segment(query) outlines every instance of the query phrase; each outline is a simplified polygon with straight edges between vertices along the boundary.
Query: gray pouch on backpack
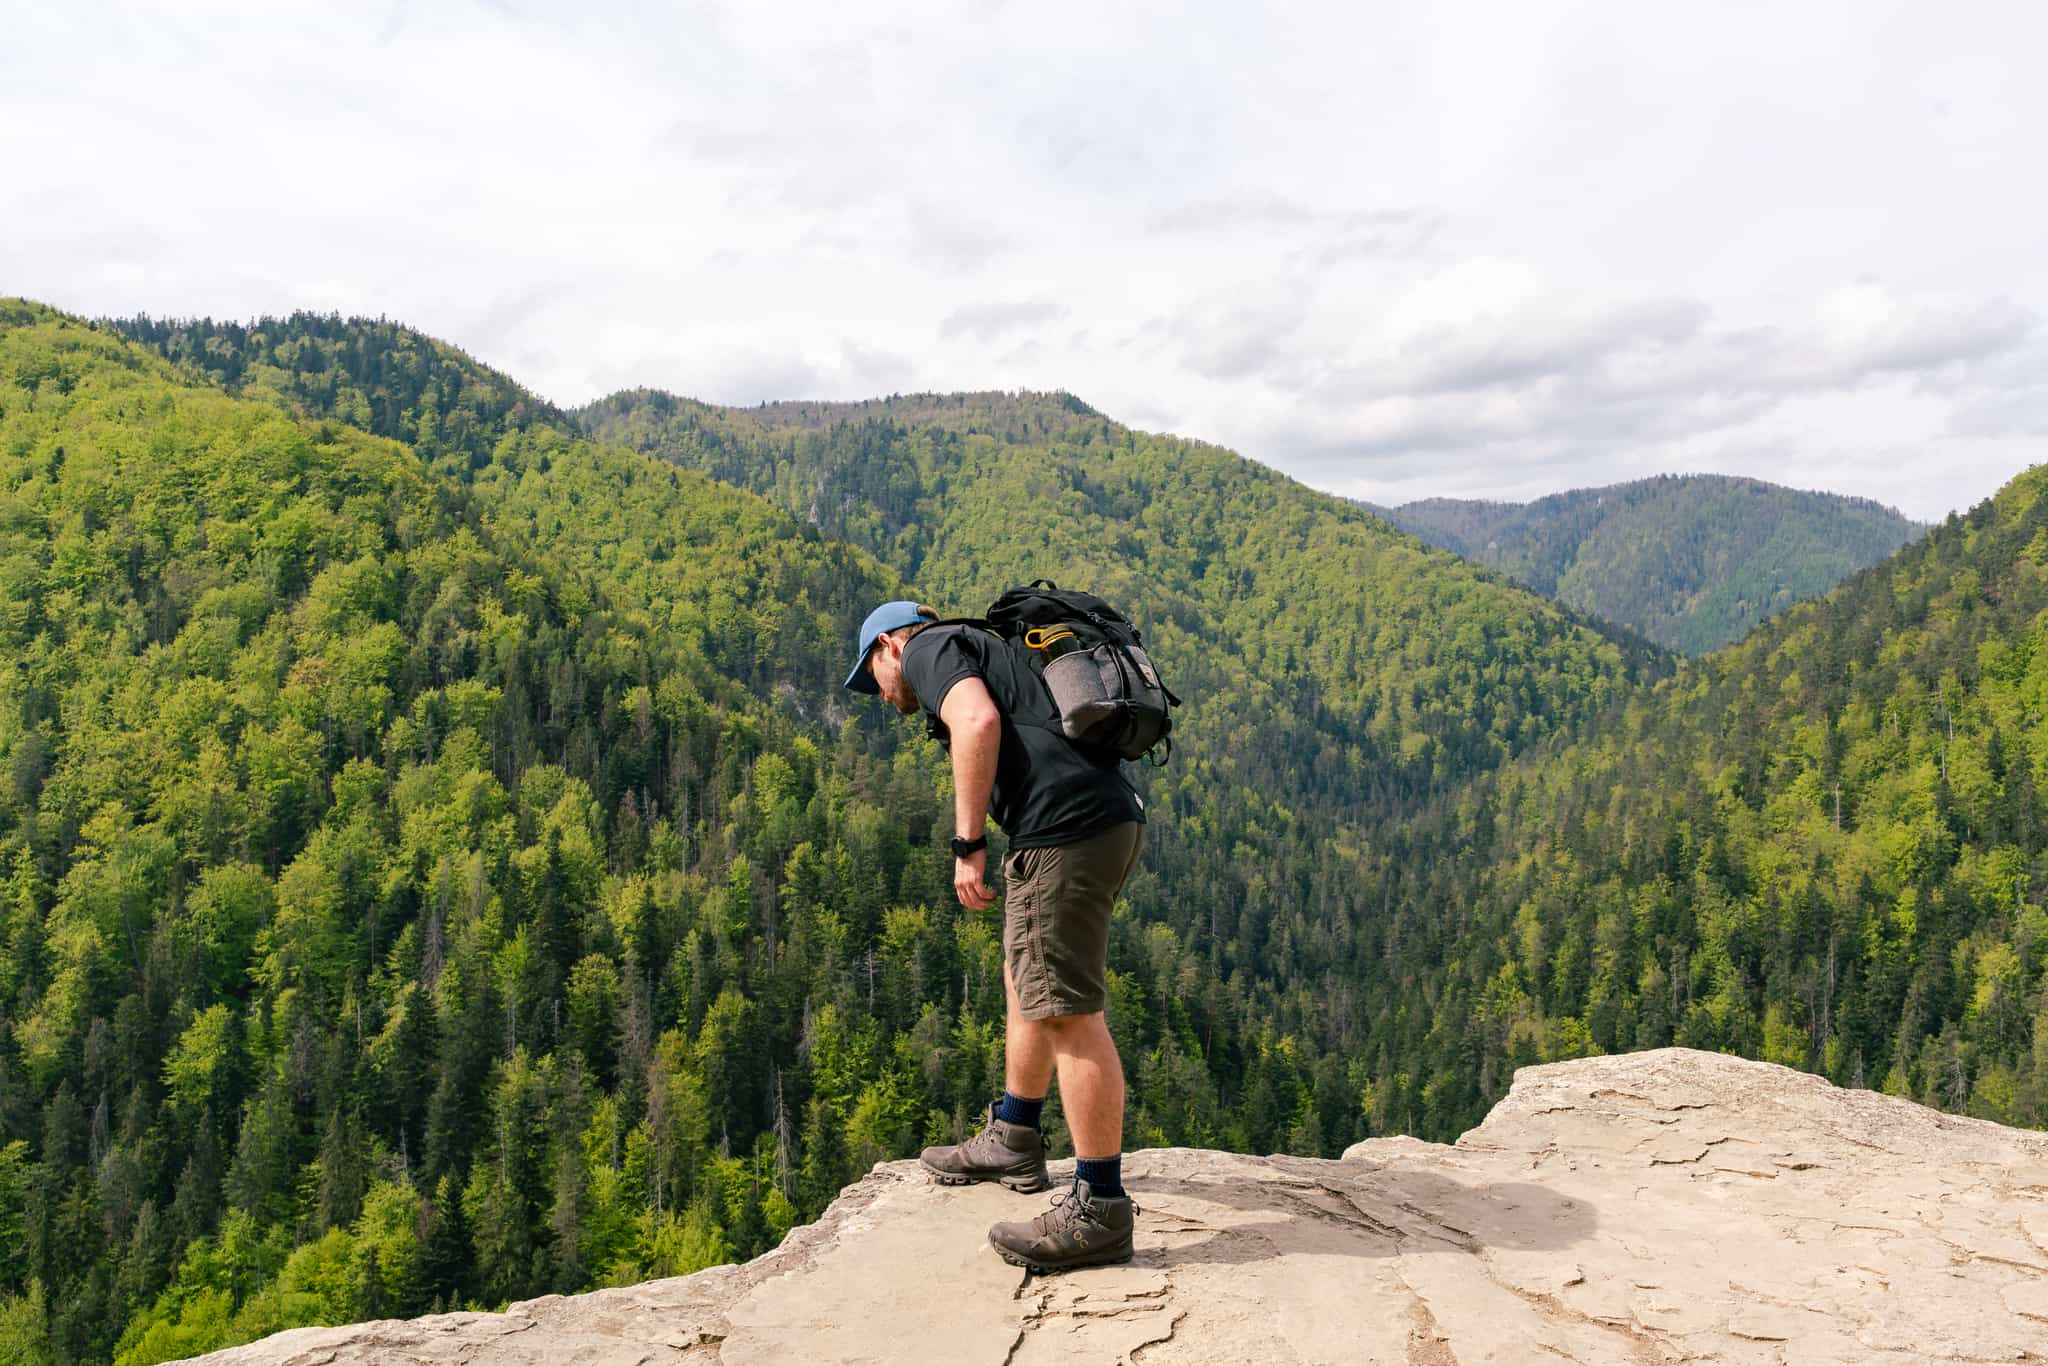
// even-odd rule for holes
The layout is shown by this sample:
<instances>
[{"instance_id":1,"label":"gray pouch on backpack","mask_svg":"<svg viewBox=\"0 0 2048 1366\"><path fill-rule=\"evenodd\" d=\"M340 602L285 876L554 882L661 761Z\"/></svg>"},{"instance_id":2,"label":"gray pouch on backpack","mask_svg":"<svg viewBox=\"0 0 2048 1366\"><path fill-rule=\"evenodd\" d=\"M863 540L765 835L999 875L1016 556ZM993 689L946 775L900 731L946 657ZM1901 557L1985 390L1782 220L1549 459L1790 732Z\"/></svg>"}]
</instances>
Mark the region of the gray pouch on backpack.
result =
<instances>
[{"instance_id":1,"label":"gray pouch on backpack","mask_svg":"<svg viewBox=\"0 0 2048 1366\"><path fill-rule=\"evenodd\" d=\"M1069 739L1116 750L1126 760L1144 756L1161 737L1167 703L1156 672L1141 646L1105 641L1091 648L1069 650L1046 663L1043 678L1061 717L1062 728Z\"/></svg>"}]
</instances>

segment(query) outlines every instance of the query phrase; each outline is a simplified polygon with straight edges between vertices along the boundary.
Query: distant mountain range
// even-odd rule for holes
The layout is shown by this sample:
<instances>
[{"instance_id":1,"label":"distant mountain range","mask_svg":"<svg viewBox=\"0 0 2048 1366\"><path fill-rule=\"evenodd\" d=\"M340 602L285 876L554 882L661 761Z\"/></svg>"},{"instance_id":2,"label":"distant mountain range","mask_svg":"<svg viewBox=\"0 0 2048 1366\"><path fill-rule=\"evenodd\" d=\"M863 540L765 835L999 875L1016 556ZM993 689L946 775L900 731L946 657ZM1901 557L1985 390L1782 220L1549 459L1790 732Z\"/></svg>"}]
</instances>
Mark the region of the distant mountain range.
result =
<instances>
[{"instance_id":1,"label":"distant mountain range","mask_svg":"<svg viewBox=\"0 0 2048 1366\"><path fill-rule=\"evenodd\" d=\"M1872 500L1791 489L1752 479L1713 475L1664 476L1600 488L1575 490L1524 503L1429 498L1373 512L1430 543L1493 567L1563 604L1627 627L1674 650L1694 655L1726 645L1796 602L1820 595L1922 534L1927 528Z\"/></svg>"}]
</instances>

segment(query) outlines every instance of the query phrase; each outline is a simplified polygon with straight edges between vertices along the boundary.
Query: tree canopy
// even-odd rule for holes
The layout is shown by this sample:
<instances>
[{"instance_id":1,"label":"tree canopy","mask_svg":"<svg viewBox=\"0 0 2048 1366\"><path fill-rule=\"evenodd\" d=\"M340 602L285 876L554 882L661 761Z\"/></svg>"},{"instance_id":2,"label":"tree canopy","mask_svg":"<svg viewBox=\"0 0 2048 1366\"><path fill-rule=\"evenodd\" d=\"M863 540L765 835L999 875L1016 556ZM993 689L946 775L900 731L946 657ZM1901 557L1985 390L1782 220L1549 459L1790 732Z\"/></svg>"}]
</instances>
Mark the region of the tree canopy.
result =
<instances>
[{"instance_id":1,"label":"tree canopy","mask_svg":"<svg viewBox=\"0 0 2048 1366\"><path fill-rule=\"evenodd\" d=\"M874 1161L954 1138L1001 1084L1000 926L950 895L948 773L920 730L840 690L853 628L876 600L909 596L967 613L1010 584L1043 575L1124 605L1186 707L1169 768L1132 768L1154 824L1112 931L1110 1016L1131 1077L1126 1140L1328 1155L1368 1133L1450 1138L1484 1114L1518 1063L1672 1042L1743 1051L2016 1123L2048 1123L2039 785L2047 758L2034 691L2048 596L2038 476L1724 652L1687 664L1224 450L1126 430L1066 394L929 396L732 411L643 392L565 414L449 348L390 323L328 318L94 324L11 301L0 314L0 1354L142 1365L298 1324L413 1313L673 1274L767 1249Z\"/></svg>"}]
</instances>

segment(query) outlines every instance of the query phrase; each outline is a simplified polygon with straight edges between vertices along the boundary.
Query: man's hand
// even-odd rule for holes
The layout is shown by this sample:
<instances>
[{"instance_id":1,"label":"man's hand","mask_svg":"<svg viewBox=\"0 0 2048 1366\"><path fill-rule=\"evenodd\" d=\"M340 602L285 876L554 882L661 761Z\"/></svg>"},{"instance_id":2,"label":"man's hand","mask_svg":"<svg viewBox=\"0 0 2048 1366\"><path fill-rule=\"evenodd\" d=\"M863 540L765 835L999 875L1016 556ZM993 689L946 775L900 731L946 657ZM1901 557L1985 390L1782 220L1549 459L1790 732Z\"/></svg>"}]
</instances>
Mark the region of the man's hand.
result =
<instances>
[{"instance_id":1,"label":"man's hand","mask_svg":"<svg viewBox=\"0 0 2048 1366\"><path fill-rule=\"evenodd\" d=\"M987 849L981 849L964 858L956 858L954 871L956 895L963 906L971 910L982 910L993 904L996 898L994 891L985 884Z\"/></svg>"}]
</instances>

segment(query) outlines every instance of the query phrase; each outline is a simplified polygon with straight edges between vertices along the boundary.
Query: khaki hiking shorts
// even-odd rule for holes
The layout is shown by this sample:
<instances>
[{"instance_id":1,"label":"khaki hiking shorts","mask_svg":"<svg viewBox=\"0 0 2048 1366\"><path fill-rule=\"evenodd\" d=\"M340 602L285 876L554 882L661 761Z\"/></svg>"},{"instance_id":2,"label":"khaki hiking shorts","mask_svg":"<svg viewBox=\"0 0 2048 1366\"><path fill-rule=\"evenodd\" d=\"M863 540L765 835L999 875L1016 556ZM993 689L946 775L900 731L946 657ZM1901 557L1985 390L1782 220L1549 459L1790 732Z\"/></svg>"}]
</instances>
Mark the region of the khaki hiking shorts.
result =
<instances>
[{"instance_id":1,"label":"khaki hiking shorts","mask_svg":"<svg viewBox=\"0 0 2048 1366\"><path fill-rule=\"evenodd\" d=\"M1106 1003L1106 958L1110 919L1114 901L1136 863L1143 845L1145 824L1127 820L1071 844L1011 850L1004 858L1004 954L1023 1018L1030 1020L1103 1011Z\"/></svg>"}]
</instances>

